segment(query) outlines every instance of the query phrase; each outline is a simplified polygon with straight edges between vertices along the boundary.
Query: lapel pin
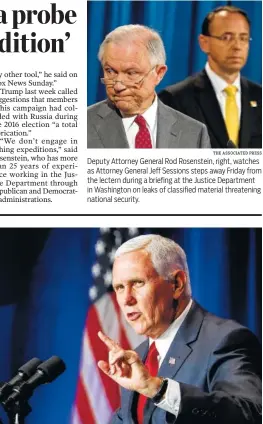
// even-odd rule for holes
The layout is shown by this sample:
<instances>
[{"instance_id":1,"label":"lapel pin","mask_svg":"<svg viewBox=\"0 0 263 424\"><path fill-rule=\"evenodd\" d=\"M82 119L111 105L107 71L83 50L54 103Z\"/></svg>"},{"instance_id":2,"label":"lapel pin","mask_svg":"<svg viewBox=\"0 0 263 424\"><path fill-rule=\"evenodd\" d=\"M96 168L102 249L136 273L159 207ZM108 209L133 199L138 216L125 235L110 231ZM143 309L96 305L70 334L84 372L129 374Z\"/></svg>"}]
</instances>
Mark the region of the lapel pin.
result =
<instances>
[{"instance_id":1,"label":"lapel pin","mask_svg":"<svg viewBox=\"0 0 263 424\"><path fill-rule=\"evenodd\" d=\"M250 101L250 106L254 108L257 107L257 101Z\"/></svg>"},{"instance_id":2,"label":"lapel pin","mask_svg":"<svg viewBox=\"0 0 263 424\"><path fill-rule=\"evenodd\" d=\"M171 365L175 365L176 359L174 357L170 357L169 359L169 363L168 361L169 365L173 366Z\"/></svg>"}]
</instances>

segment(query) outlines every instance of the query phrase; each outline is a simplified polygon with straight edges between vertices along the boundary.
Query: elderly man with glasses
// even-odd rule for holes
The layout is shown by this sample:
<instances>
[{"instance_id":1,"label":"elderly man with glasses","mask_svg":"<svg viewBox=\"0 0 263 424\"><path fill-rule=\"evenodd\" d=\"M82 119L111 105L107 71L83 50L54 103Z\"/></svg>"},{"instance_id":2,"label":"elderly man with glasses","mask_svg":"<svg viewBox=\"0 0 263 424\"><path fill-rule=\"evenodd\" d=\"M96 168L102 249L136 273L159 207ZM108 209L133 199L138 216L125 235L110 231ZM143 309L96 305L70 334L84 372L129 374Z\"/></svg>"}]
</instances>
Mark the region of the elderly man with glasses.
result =
<instances>
[{"instance_id":1,"label":"elderly man with glasses","mask_svg":"<svg viewBox=\"0 0 263 424\"><path fill-rule=\"evenodd\" d=\"M157 97L155 89L166 73L167 67L165 63L165 52L162 40L157 32L147 27L139 25L125 25L117 28L107 35L100 47L98 57L102 65L104 76L100 81L105 85L108 99L88 107L88 148L211 148L206 126L164 105Z\"/></svg>"},{"instance_id":2,"label":"elderly man with glasses","mask_svg":"<svg viewBox=\"0 0 263 424\"><path fill-rule=\"evenodd\" d=\"M159 94L160 98L165 104L190 116L204 123L208 129L212 148L262 148L262 90L261 86L240 76L240 72L246 63L251 40L250 35L250 21L245 11L232 6L221 6L208 14L202 23L202 33L199 37L199 43L203 52L207 54L208 59L204 70L197 74L183 81L168 87Z\"/></svg>"}]
</instances>

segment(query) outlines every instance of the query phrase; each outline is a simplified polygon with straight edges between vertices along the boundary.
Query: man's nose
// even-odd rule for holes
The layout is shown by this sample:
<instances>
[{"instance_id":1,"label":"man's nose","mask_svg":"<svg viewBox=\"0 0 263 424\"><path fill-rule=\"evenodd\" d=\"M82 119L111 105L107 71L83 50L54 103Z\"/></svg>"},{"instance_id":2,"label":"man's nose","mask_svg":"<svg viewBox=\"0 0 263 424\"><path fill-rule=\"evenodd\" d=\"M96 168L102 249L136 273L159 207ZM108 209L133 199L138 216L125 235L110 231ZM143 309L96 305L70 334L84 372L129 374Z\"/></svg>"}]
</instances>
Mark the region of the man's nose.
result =
<instances>
[{"instance_id":1,"label":"man's nose","mask_svg":"<svg viewBox=\"0 0 263 424\"><path fill-rule=\"evenodd\" d=\"M114 85L114 90L118 92L122 91L126 89L126 87L122 82L122 81L117 80Z\"/></svg>"},{"instance_id":2,"label":"man's nose","mask_svg":"<svg viewBox=\"0 0 263 424\"><path fill-rule=\"evenodd\" d=\"M242 49L243 45L243 44L239 37L236 37L233 41L232 47L235 49L239 49L238 50Z\"/></svg>"},{"instance_id":3,"label":"man's nose","mask_svg":"<svg viewBox=\"0 0 263 424\"><path fill-rule=\"evenodd\" d=\"M130 288L126 287L124 291L124 304L127 305L132 305L136 303L136 299L134 295L133 290Z\"/></svg>"}]
</instances>

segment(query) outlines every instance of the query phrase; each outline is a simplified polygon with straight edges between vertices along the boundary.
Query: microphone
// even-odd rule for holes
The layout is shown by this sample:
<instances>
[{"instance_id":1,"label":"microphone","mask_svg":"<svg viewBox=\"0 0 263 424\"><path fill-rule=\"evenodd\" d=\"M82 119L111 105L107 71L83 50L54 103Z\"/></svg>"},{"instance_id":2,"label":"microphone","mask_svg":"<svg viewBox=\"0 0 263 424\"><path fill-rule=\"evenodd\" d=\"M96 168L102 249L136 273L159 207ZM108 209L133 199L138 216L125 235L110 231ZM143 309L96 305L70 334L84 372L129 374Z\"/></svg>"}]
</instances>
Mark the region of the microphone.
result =
<instances>
[{"instance_id":1,"label":"microphone","mask_svg":"<svg viewBox=\"0 0 263 424\"><path fill-rule=\"evenodd\" d=\"M3 403L4 407L9 408L13 404L18 401L25 400L29 399L32 395L35 388L42 384L49 383L56 379L58 376L64 372L66 368L65 364L62 359L56 356L53 356L47 360L39 365L34 375L31 376L27 381L13 387L13 392Z\"/></svg>"},{"instance_id":2,"label":"microphone","mask_svg":"<svg viewBox=\"0 0 263 424\"><path fill-rule=\"evenodd\" d=\"M33 358L30 360L18 369L18 372L16 376L12 378L9 382L3 384L0 388L0 403L4 400L9 396L12 391L14 386L16 386L20 383L25 381L35 373L37 368L42 362L39 358Z\"/></svg>"}]
</instances>

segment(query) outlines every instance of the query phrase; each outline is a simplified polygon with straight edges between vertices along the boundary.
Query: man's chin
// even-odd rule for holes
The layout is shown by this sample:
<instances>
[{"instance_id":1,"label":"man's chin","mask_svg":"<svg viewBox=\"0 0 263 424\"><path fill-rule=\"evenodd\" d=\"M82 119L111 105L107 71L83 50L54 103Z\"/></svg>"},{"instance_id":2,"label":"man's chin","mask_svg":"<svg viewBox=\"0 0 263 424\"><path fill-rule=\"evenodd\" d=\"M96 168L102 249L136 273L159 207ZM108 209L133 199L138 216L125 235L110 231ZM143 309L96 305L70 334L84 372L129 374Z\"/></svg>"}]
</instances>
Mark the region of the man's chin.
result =
<instances>
[{"instance_id":1,"label":"man's chin","mask_svg":"<svg viewBox=\"0 0 263 424\"><path fill-rule=\"evenodd\" d=\"M128 99L118 99L114 98L114 103L118 109L128 112L131 110L132 110L132 105L131 107L130 103Z\"/></svg>"},{"instance_id":2,"label":"man's chin","mask_svg":"<svg viewBox=\"0 0 263 424\"><path fill-rule=\"evenodd\" d=\"M234 60L230 61L227 67L227 71L230 73L240 72L244 65L244 64L245 63L240 60Z\"/></svg>"},{"instance_id":3,"label":"man's chin","mask_svg":"<svg viewBox=\"0 0 263 424\"><path fill-rule=\"evenodd\" d=\"M116 108L120 110L124 115L131 116L135 115L138 108L139 107L131 102L132 98L127 96L126 98L117 98L115 97L111 98L111 100L116 107Z\"/></svg>"},{"instance_id":4,"label":"man's chin","mask_svg":"<svg viewBox=\"0 0 263 424\"><path fill-rule=\"evenodd\" d=\"M130 326L132 327L136 334L141 335L145 335L146 329L138 323L134 322L131 322L129 321Z\"/></svg>"}]
</instances>

